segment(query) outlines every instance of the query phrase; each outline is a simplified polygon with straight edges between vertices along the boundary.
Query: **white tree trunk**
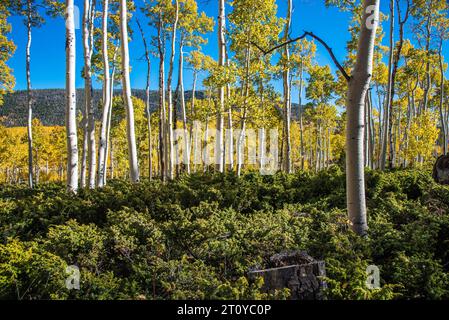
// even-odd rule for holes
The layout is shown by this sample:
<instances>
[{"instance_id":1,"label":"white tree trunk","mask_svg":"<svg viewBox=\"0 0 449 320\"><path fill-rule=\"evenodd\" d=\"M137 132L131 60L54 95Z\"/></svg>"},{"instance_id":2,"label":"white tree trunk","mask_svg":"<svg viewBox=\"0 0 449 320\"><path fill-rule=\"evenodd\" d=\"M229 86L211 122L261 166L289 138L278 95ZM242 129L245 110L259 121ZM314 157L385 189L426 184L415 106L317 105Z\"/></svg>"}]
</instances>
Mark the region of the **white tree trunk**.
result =
<instances>
[{"instance_id":1,"label":"white tree trunk","mask_svg":"<svg viewBox=\"0 0 449 320\"><path fill-rule=\"evenodd\" d=\"M66 0L66 124L67 146L67 188L69 192L77 192L78 188L78 152L77 135L76 112L76 89L75 85L76 73L76 54L74 10L74 0Z\"/></svg>"},{"instance_id":2,"label":"white tree trunk","mask_svg":"<svg viewBox=\"0 0 449 320\"><path fill-rule=\"evenodd\" d=\"M139 21L140 20L136 20L139 28L144 46L145 52L145 56L147 64L146 82L145 95L146 93L145 100L145 108L147 116L148 141L148 174L150 181L152 178L152 130L151 123L150 100L150 85L151 65L149 49L147 43L144 32Z\"/></svg>"},{"instance_id":3,"label":"white tree trunk","mask_svg":"<svg viewBox=\"0 0 449 320\"><path fill-rule=\"evenodd\" d=\"M168 173L169 179L174 179L174 152L173 139L174 141L173 132L173 121L177 121L173 117L173 91L171 86L172 82L173 67L174 63L174 59L176 52L176 36L178 20L179 6L178 0L175 0L176 6L174 21L173 24L171 47L171 52L168 77L167 80L168 102L168 142L169 160Z\"/></svg>"},{"instance_id":4,"label":"white tree trunk","mask_svg":"<svg viewBox=\"0 0 449 320\"><path fill-rule=\"evenodd\" d=\"M163 181L166 181L167 175L167 163L166 136L165 132L166 130L166 121L165 98L165 39L162 28L163 23L162 12L159 12L158 25L158 42L159 64L159 147L159 164L161 176Z\"/></svg>"},{"instance_id":5,"label":"white tree trunk","mask_svg":"<svg viewBox=\"0 0 449 320\"><path fill-rule=\"evenodd\" d=\"M301 63L300 70L300 77L298 93L298 102L299 106L298 109L298 113L300 136L300 150L301 166L301 170L304 170L305 154L304 146L303 131L303 121L302 102L303 82L303 63Z\"/></svg>"},{"instance_id":6,"label":"white tree trunk","mask_svg":"<svg viewBox=\"0 0 449 320\"><path fill-rule=\"evenodd\" d=\"M27 19L27 35L26 58L26 68L27 90L27 97L28 113L27 124L28 146L28 183L30 188L33 188L33 146L32 123L32 112L33 104L31 94L31 69L30 71L31 54L30 49L31 51L32 32L31 9L31 0L27 0L27 12L28 10Z\"/></svg>"},{"instance_id":7,"label":"white tree trunk","mask_svg":"<svg viewBox=\"0 0 449 320\"><path fill-rule=\"evenodd\" d=\"M110 155L111 167L111 171L113 171L112 168L113 162L112 155L113 157L112 146L112 142L110 134L111 130L112 112L113 101L114 93L114 80L115 76L116 68L114 65L111 72L111 77L112 81L110 81L110 101L108 115L106 135L106 155L104 165L104 180L103 185L106 185L107 177L107 170L109 161L108 154ZM117 46L114 56L113 61L113 65L115 62L118 48ZM113 176L112 174L111 177Z\"/></svg>"},{"instance_id":8,"label":"white tree trunk","mask_svg":"<svg viewBox=\"0 0 449 320\"><path fill-rule=\"evenodd\" d=\"M191 148L195 149L196 145L194 134L193 135L194 124L193 120L194 116L195 103L196 85L198 73L198 71L194 69L193 72L192 92L191 103L191 108L190 113L191 117L190 122L190 145L189 154L192 154L192 150L194 152L193 155L193 159L192 168L193 172L196 172L196 168L195 153L193 149Z\"/></svg>"},{"instance_id":9,"label":"white tree trunk","mask_svg":"<svg viewBox=\"0 0 449 320\"><path fill-rule=\"evenodd\" d=\"M259 129L259 169L261 173L263 169L264 171L265 164L265 160L266 154L265 149L266 151L265 136L265 127L264 129L263 127Z\"/></svg>"},{"instance_id":10,"label":"white tree trunk","mask_svg":"<svg viewBox=\"0 0 449 320\"><path fill-rule=\"evenodd\" d=\"M91 0L84 0L83 29L84 59L85 96L85 107L88 124L87 127L88 157L88 175L89 187L90 189L95 188L96 166L96 153L95 130L95 124L92 95L92 73L91 69L93 45L92 38L92 31L94 12L94 2Z\"/></svg>"},{"instance_id":11,"label":"white tree trunk","mask_svg":"<svg viewBox=\"0 0 449 320\"><path fill-rule=\"evenodd\" d=\"M229 161L229 170L232 171L234 166L234 149L233 128L232 106L229 102L231 94L231 86L228 82L226 89L227 93L226 91L227 99L229 104L227 112L228 112L228 131L227 135L228 139L227 150L226 148L227 157ZM227 52L226 53L226 61L228 68L229 66L229 60Z\"/></svg>"},{"instance_id":12,"label":"white tree trunk","mask_svg":"<svg viewBox=\"0 0 449 320\"><path fill-rule=\"evenodd\" d=\"M394 11L394 0L390 0L390 47L389 56L388 71L389 69L388 75L387 94L386 101L384 109L384 128L382 142L381 165L380 163L381 170L384 170L386 166L387 155L388 151L388 147L390 140L390 134L391 126L390 128L391 119L392 115L390 114L391 108L390 102L392 100L390 96L391 95L392 77L392 69L394 53L394 26L395 22ZM390 149L390 154L392 151Z\"/></svg>"},{"instance_id":13,"label":"white tree trunk","mask_svg":"<svg viewBox=\"0 0 449 320\"><path fill-rule=\"evenodd\" d=\"M134 123L134 113L133 104L131 96L131 88L129 72L129 56L128 37L127 14L127 0L120 0L120 25L122 68L122 83L123 99L125 103L126 109L127 128L128 150L129 161L130 177L131 181L134 183L139 181L139 171L137 157L137 153Z\"/></svg>"},{"instance_id":14,"label":"white tree trunk","mask_svg":"<svg viewBox=\"0 0 449 320\"><path fill-rule=\"evenodd\" d=\"M217 111L217 122L216 126L217 132L216 141L215 156L216 160L215 161L217 170L220 172L224 172L224 163L225 159L224 154L224 120L225 98L225 87L221 86L218 91L219 99L219 107ZM226 58L225 27L226 23L225 18L225 0L219 0L219 6L218 29L218 36L219 56L218 63L220 67L224 67L226 62Z\"/></svg>"},{"instance_id":15,"label":"white tree trunk","mask_svg":"<svg viewBox=\"0 0 449 320\"><path fill-rule=\"evenodd\" d=\"M110 172L110 178L113 179L114 179L114 170L115 166L114 159L114 148L113 141L111 138L110 145L110 157L111 161Z\"/></svg>"},{"instance_id":16,"label":"white tree trunk","mask_svg":"<svg viewBox=\"0 0 449 320\"><path fill-rule=\"evenodd\" d=\"M184 144L184 161L186 168L187 173L190 174L190 138L188 134L187 121L187 116L185 98L185 93L183 81L184 55L183 48L183 42L181 39L180 44L180 49L179 64L178 73L180 93L180 97L182 113L183 122Z\"/></svg>"},{"instance_id":17,"label":"white tree trunk","mask_svg":"<svg viewBox=\"0 0 449 320\"><path fill-rule=\"evenodd\" d=\"M428 106L430 89L431 89L431 68L430 63L431 49L432 31L433 21L432 17L431 10L429 10L426 20L426 36L425 34L426 44L425 48L426 56L426 74L425 85L423 89L424 91L422 111L426 111ZM422 161L421 155L419 155L420 161ZM432 3L431 1L431 5L435 5Z\"/></svg>"},{"instance_id":18,"label":"white tree trunk","mask_svg":"<svg viewBox=\"0 0 449 320\"><path fill-rule=\"evenodd\" d=\"M284 168L288 174L292 172L291 167L291 138L290 134L291 116L291 107L290 78L290 71L288 67L283 71L283 79L284 101L284 116L285 136L286 140L285 141L286 154L285 155L285 164ZM291 22L292 6L292 0L288 0L287 19L285 28L284 33L284 41L287 41ZM284 53L286 61L289 61L290 56L288 44L287 46L286 44Z\"/></svg>"},{"instance_id":19,"label":"white tree trunk","mask_svg":"<svg viewBox=\"0 0 449 320\"><path fill-rule=\"evenodd\" d=\"M365 99L371 78L372 74L374 46L379 15L379 6L380 0L365 0L363 10L364 10L358 46L356 62L349 84L347 98L346 162L347 209L352 230L361 235L365 235L368 228L367 223L365 193L364 160L363 157L364 145L364 122Z\"/></svg>"},{"instance_id":20,"label":"white tree trunk","mask_svg":"<svg viewBox=\"0 0 449 320\"><path fill-rule=\"evenodd\" d=\"M249 93L249 77L250 67L251 51L249 46L246 50L245 65L246 70L245 73L245 80L243 93L244 97L243 108L243 113L241 121L241 126L240 131L237 142L237 175L239 176L241 175L242 167L244 163L245 140L246 132L245 134L246 128L246 122L248 105Z\"/></svg>"},{"instance_id":21,"label":"white tree trunk","mask_svg":"<svg viewBox=\"0 0 449 320\"><path fill-rule=\"evenodd\" d=\"M440 40L439 51L438 55L439 57L440 84L440 89L439 106L441 126L442 136L443 141L442 142L443 155L447 155L447 118L443 109L444 99L444 93L445 95L444 88L445 76L444 72L443 53L442 55L443 49L443 40Z\"/></svg>"},{"instance_id":22,"label":"white tree trunk","mask_svg":"<svg viewBox=\"0 0 449 320\"><path fill-rule=\"evenodd\" d=\"M110 73L108 51L108 22L109 0L104 0L103 3L102 32L102 47L103 69L103 104L102 119L99 145L98 178L98 186L103 187L105 183L106 170L107 146L107 132L110 104Z\"/></svg>"},{"instance_id":23,"label":"white tree trunk","mask_svg":"<svg viewBox=\"0 0 449 320\"><path fill-rule=\"evenodd\" d=\"M83 134L83 143L81 159L81 167L80 178L81 188L85 188L86 184L87 170L87 161L88 141L87 136L88 127L87 112L84 108L84 111L83 118L80 124L82 126Z\"/></svg>"},{"instance_id":24,"label":"white tree trunk","mask_svg":"<svg viewBox=\"0 0 449 320\"><path fill-rule=\"evenodd\" d=\"M146 107L147 118L148 140L148 174L150 181L152 178L153 167L152 162L152 149L153 151L152 142L152 130L151 121L150 100L150 60L148 59L147 79L146 90L145 89L146 95L146 101L145 99Z\"/></svg>"},{"instance_id":25,"label":"white tree trunk","mask_svg":"<svg viewBox=\"0 0 449 320\"><path fill-rule=\"evenodd\" d=\"M210 115L206 114L205 122L204 141L204 149L202 145L201 149L204 150L203 155L202 153L203 159L203 172L208 172L209 166L209 157L210 157L208 145L209 139L209 116ZM210 94L209 92L208 104L210 105Z\"/></svg>"}]
</instances>

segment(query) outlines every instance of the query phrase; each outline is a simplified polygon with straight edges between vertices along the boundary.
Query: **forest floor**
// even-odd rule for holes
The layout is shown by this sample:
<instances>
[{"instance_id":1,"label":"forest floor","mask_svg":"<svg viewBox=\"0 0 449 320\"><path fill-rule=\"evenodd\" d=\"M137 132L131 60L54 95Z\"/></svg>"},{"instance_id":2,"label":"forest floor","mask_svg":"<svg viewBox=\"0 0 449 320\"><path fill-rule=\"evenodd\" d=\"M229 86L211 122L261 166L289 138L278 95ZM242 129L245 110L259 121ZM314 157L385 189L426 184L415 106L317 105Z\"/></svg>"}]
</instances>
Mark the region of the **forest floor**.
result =
<instances>
[{"instance_id":1,"label":"forest floor","mask_svg":"<svg viewBox=\"0 0 449 320\"><path fill-rule=\"evenodd\" d=\"M43 184L32 190L22 186L0 185L0 299L245 299L288 298L289 292L285 290L267 294L261 290L262 282L248 280L248 270L264 268L272 254L294 250L303 250L316 259L323 260L326 266L327 299L449 299L449 187L436 184L427 170L368 171L366 175L369 234L368 238L359 238L349 230L345 204L345 175L338 166L318 173L277 174L269 177L249 172L239 178L232 174L194 174L166 184L156 180L132 184L118 180L110 181L104 189L82 190L76 195L67 194L62 184ZM380 269L380 289L369 289L366 285L366 269L371 264ZM75 265L80 270L80 286L78 290L67 290L67 266Z\"/></svg>"}]
</instances>

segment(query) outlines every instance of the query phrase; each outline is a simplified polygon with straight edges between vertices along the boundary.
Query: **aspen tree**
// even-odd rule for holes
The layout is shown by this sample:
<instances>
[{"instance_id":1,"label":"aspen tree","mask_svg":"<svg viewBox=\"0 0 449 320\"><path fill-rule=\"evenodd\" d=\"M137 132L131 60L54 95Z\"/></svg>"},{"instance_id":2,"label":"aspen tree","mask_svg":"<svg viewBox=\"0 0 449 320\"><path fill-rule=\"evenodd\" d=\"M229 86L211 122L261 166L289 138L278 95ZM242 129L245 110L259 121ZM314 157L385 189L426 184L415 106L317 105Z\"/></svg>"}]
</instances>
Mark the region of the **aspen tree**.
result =
<instances>
[{"instance_id":1,"label":"aspen tree","mask_svg":"<svg viewBox=\"0 0 449 320\"><path fill-rule=\"evenodd\" d=\"M130 180L134 183L139 181L139 170L138 166L136 142L134 124L134 114L133 103L131 97L131 86L129 72L129 58L128 35L128 25L127 0L120 0L120 39L122 63L122 84L123 98L126 108L127 129L128 151L128 156L130 175Z\"/></svg>"},{"instance_id":2,"label":"aspen tree","mask_svg":"<svg viewBox=\"0 0 449 320\"><path fill-rule=\"evenodd\" d=\"M105 185L106 168L105 164L107 160L107 131L110 108L111 100L111 86L110 69L108 51L108 26L109 4L109 0L103 0L102 25L102 49L103 71L103 103L101 127L100 133L99 148L98 171L98 177L97 179L99 188Z\"/></svg>"},{"instance_id":3,"label":"aspen tree","mask_svg":"<svg viewBox=\"0 0 449 320\"><path fill-rule=\"evenodd\" d=\"M75 85L76 53L75 23L74 18L74 0L66 0L66 65L66 125L67 147L67 188L69 192L78 192L78 145L77 136L76 113L76 89Z\"/></svg>"},{"instance_id":4,"label":"aspen tree","mask_svg":"<svg viewBox=\"0 0 449 320\"><path fill-rule=\"evenodd\" d=\"M84 124L86 127L84 139L87 139L88 181L89 188L95 188L96 184L95 177L96 179L96 159L95 124L93 100L92 75L93 36L93 28L95 12L95 8L96 0L84 0L83 27L84 67L85 91L85 117L88 122ZM83 154L85 151L83 147Z\"/></svg>"},{"instance_id":5,"label":"aspen tree","mask_svg":"<svg viewBox=\"0 0 449 320\"><path fill-rule=\"evenodd\" d=\"M365 100L369 85L372 76L374 47L377 27L379 19L379 10L380 0L364 0L363 9L363 18L361 22L356 61L352 75L349 81L347 100L346 157L346 177L347 199L347 208L352 230L359 235L364 236L368 229L366 213L365 186L363 150L364 122L364 118Z\"/></svg>"}]
</instances>

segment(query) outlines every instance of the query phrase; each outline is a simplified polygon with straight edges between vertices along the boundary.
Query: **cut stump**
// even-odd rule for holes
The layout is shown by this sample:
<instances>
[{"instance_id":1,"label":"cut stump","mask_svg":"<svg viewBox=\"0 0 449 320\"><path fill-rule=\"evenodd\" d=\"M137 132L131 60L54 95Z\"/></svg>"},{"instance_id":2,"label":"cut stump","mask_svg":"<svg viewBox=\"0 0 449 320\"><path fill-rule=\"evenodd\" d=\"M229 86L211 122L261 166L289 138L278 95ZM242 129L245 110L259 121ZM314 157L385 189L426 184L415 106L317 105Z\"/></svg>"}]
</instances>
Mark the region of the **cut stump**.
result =
<instances>
[{"instance_id":1,"label":"cut stump","mask_svg":"<svg viewBox=\"0 0 449 320\"><path fill-rule=\"evenodd\" d=\"M433 173L432 175L435 182L446 185L449 184L449 154L445 155L443 155L437 158L433 168Z\"/></svg>"},{"instance_id":2,"label":"cut stump","mask_svg":"<svg viewBox=\"0 0 449 320\"><path fill-rule=\"evenodd\" d=\"M320 300L324 299L324 295L323 291L326 287L325 281L321 278L325 276L325 265L324 261L318 261L313 258L304 252L295 251L273 255L270 259L269 268L261 270L253 270L249 272L249 279L253 280L259 277L264 279L263 291L269 293L286 288L290 289L292 300Z\"/></svg>"}]
</instances>

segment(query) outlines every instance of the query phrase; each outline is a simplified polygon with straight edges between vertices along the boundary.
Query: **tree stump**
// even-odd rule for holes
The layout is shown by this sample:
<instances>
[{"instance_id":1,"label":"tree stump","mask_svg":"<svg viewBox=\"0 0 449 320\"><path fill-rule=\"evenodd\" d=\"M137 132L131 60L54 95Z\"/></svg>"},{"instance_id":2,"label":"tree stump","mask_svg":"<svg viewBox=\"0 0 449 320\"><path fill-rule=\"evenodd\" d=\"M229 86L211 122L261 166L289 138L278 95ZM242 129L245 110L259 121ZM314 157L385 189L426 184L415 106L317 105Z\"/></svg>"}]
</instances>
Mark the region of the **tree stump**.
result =
<instances>
[{"instance_id":1,"label":"tree stump","mask_svg":"<svg viewBox=\"0 0 449 320\"><path fill-rule=\"evenodd\" d=\"M443 155L437 158L433 168L433 173L432 175L435 182L445 185L449 185L449 154L445 155Z\"/></svg>"},{"instance_id":2,"label":"tree stump","mask_svg":"<svg viewBox=\"0 0 449 320\"><path fill-rule=\"evenodd\" d=\"M276 290L281 290L285 288L290 289L292 300L320 300L324 299L323 289L326 289L326 284L322 277L325 276L325 265L324 261L317 261L306 253L298 251L275 254L270 259L269 268L261 270L253 270L249 272L249 279L252 280L259 277L263 277L264 281L264 285L261 289L265 292L272 293Z\"/></svg>"}]
</instances>

